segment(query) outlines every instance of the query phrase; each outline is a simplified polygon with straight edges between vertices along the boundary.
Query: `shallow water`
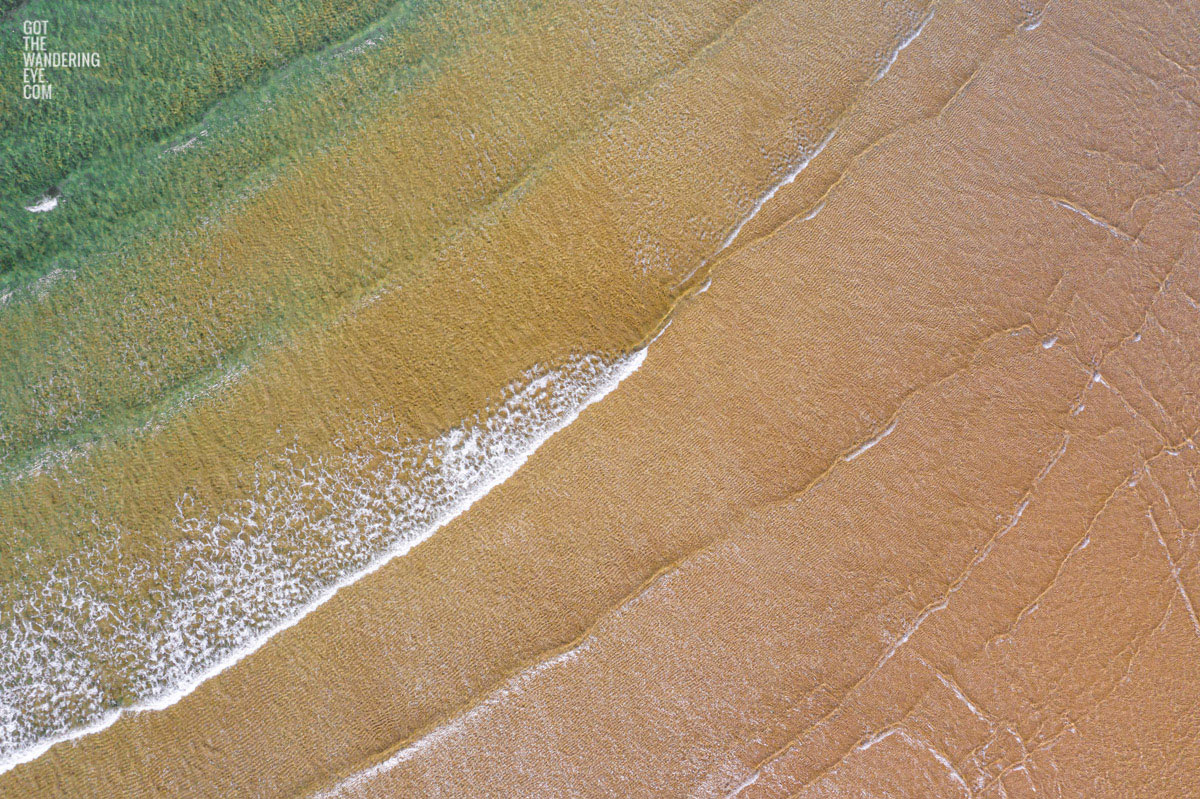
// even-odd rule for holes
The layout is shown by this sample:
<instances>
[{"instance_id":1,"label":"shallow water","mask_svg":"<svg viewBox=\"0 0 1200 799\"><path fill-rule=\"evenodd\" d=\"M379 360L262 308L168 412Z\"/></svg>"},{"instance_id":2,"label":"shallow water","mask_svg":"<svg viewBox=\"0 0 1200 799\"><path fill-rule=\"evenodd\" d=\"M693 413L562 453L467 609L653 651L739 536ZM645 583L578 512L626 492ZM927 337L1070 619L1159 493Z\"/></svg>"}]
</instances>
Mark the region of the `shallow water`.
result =
<instances>
[{"instance_id":1,"label":"shallow water","mask_svg":"<svg viewBox=\"0 0 1200 799\"><path fill-rule=\"evenodd\" d=\"M870 3L848 15L834 7L713 2L681 11L669 3L525 4L469 30L473 38L379 107L351 109L347 130L281 164L261 164L186 226L170 215L144 230L115 229L108 259L89 268L45 272L73 278L18 286L0 309L0 351L9 367L0 392L0 526L9 544L0 554L0 756L9 766L37 755L56 740L104 727L124 708L150 709L172 702L323 601L340 585L413 546L519 466L531 450L629 372L681 296L709 278L708 271L772 197L822 152L840 117L929 21L923 6ZM202 139L183 131L147 156L204 160L230 131L213 124ZM369 73L377 52L404 42L338 50L349 76ZM445 33L433 22L422 36Z\"/></svg>"},{"instance_id":2,"label":"shallow water","mask_svg":"<svg viewBox=\"0 0 1200 799\"><path fill-rule=\"evenodd\" d=\"M11 765L38 754L38 743L81 727L93 731L112 722L123 705L144 709L167 706L324 602L337 590L413 547L517 470L542 442L611 390L641 362L642 352L620 358L581 357L556 370L533 369L511 384L496 403L428 442L401 439L387 416L364 417L337 434L334 453L317 458L290 447L281 459L256 464L247 495L218 508L198 507L188 494L176 499L175 545L165 557L147 561L133 543L141 540L138 530L111 530L109 543L71 554L40 573L37 586L12 584L0 587L0 604L11 609L15 619L0 630L0 727L3 733L0 764Z\"/></svg>"}]
</instances>

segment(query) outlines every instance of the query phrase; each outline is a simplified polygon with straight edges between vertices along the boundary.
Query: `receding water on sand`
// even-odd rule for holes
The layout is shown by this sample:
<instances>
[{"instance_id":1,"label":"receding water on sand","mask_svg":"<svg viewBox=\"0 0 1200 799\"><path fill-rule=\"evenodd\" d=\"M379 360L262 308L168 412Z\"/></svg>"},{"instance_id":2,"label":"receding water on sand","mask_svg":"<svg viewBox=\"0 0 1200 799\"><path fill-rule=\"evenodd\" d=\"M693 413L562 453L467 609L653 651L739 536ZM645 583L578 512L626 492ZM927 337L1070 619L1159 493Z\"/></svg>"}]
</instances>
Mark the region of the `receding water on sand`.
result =
<instances>
[{"instance_id":1,"label":"receding water on sand","mask_svg":"<svg viewBox=\"0 0 1200 799\"><path fill-rule=\"evenodd\" d=\"M518 470L542 443L639 367L645 350L616 358L578 357L559 369L533 368L508 386L497 403L429 442L401 440L385 417L367 417L343 431L332 455L314 458L294 449L256 467L249 496L216 508L196 508L186 496L179 498L173 526L179 537L173 556L151 565L119 543L137 538L124 530L112 530L111 544L64 557L35 587L4 586L0 605L13 608L13 622L0 627L0 772L33 759L58 742L96 732L114 723L123 711L158 709L171 705L327 601L338 591L412 548Z\"/></svg>"},{"instance_id":2,"label":"receding water on sand","mask_svg":"<svg viewBox=\"0 0 1200 799\"><path fill-rule=\"evenodd\" d=\"M36 758L56 743L102 731L127 713L169 707L361 578L417 544L513 473L540 444L633 371L680 299L709 286L711 266L765 222L752 219L829 145L845 146L836 125L880 67L916 37L921 9L861 15L862 42L835 48L847 23L819 4L810 9L736 2L672 10L669 3L591 9L568 3L482 15L470 24L413 21L411 36L355 36L310 70L271 106L254 94L224 116L194 120L145 150L158 175L197 174L195 185L211 185L239 152L232 131L261 143L323 119L329 134L258 170L266 146L247 149L248 171L205 207L201 224L182 213L119 243L102 268L52 267L0 294L2 359L21 364L0 392L0 459L9 469L0 493L0 522L12 546L0 557L0 772ZM42 225L64 224L87 207L77 178L57 212L20 215ZM7 779L21 781L74 752L64 747ZM95 745L157 719L127 717ZM297 105L296 115L261 120L256 109ZM303 108L317 77L330 77L322 101ZM205 704L204 691L170 716ZM393 87L389 77L402 67L409 78ZM735 135L752 117L754 136ZM155 769L185 765L157 757Z\"/></svg>"}]
</instances>

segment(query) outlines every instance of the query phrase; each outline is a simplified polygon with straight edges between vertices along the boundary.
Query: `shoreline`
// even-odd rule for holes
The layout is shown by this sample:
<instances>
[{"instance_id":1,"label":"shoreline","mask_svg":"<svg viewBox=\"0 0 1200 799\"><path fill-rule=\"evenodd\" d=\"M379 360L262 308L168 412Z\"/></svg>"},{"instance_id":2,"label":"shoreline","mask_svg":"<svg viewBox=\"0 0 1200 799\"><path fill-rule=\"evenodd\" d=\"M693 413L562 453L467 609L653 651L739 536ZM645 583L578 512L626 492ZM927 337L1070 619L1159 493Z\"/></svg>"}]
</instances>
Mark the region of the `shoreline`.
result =
<instances>
[{"instance_id":1,"label":"shoreline","mask_svg":"<svg viewBox=\"0 0 1200 799\"><path fill-rule=\"evenodd\" d=\"M355 412L379 395L394 398L363 429L313 426L361 469L340 473L333 458L312 468L346 490L347 510L433 520L422 532L341 578L222 667L0 775L0 792L15 799L123 795L488 799L546 795L820 799L842 795L998 799L1042 793L1114 799L1163 785L1187 796L1200 761L1200 690L1183 665L1200 658L1193 599L1200 591L1200 411L1189 399L1200 394L1200 273L1186 268L1200 249L1200 151L1179 136L1199 119L1200 89L1172 70L1200 62L1200 43L1165 39L1163 10L1136 3L1102 16L1084 2L859 6L833 1L810 8L767 4L653 102L653 113L580 145L576 170L535 188L421 286L407 285L338 329L318 355L296 348L297 375L318 360L327 394L304 401L261 384L264 402L315 414L330 401ZM425 423L472 400L473 381L436 380L462 363L486 363L501 375L516 355L612 338L595 379L532 443L472 483L469 459L430 457L472 491L432 517L416 516L362 474L386 483L403 448L371 434L409 411ZM279 524L272 536L341 552L340 512L318 511L316 523ZM664 143L659 164L685 149L696 172L626 175L631 144ZM660 235L666 215L693 220L708 257L685 257ZM200 451L197 474L229 464L227 450ZM474 327L470 315L488 303L517 309ZM378 309L398 297L436 318ZM218 429L238 440L244 418L234 408ZM492 452L460 422L461 448ZM646 277L665 293L652 302L634 290ZM747 174L776 176L739 195ZM716 226L713 207L744 209ZM742 157L771 150L757 173ZM291 478L289 459L264 467Z\"/></svg>"},{"instance_id":2,"label":"shoreline","mask_svg":"<svg viewBox=\"0 0 1200 799\"><path fill-rule=\"evenodd\" d=\"M643 347L617 360L618 367L577 405L554 422L546 431L534 437L529 446L494 465L483 483L447 508L420 534L403 540L371 560L367 566L344 575L290 615L222 656L204 670L161 694L113 711L90 724L43 740L0 759L0 774L35 760L59 744L73 742L108 729L124 716L167 709L192 693L203 683L232 667L267 644L270 639L293 627L332 598L341 590L378 571L391 561L404 555L468 510L474 503L515 474L536 451L556 433L573 423L587 407L603 399L639 368L645 358L647 347Z\"/></svg>"}]
</instances>

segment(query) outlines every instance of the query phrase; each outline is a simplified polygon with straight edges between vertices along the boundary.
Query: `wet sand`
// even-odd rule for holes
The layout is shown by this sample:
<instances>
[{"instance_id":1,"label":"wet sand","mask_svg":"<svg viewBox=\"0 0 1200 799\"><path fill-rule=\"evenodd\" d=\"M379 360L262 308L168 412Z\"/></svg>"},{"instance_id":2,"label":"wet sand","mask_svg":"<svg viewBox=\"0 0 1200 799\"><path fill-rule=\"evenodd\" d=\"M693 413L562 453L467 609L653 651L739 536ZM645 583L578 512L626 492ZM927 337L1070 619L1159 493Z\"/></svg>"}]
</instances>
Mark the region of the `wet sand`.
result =
<instances>
[{"instance_id":1,"label":"wet sand","mask_svg":"<svg viewBox=\"0 0 1200 799\"><path fill-rule=\"evenodd\" d=\"M26 339L39 332L54 342L50 359L15 358L34 374L20 397L69 416L96 413L93 395L131 402L204 347L209 335L229 338L250 323L241 363L161 415L57 459L51 441L50 466L0 486L0 518L15 544L0 555L0 612L20 617L0 640L0 722L8 731L0 752L107 717L120 708L156 706L377 559L426 535L454 497L404 498L406 487L448 460L435 442L461 431L512 423L491 416L533 371L571 371L580 358L626 359L660 328L665 315L768 194L820 150L828 123L849 108L921 23L922 8L870 3L841 14L829 6L725 6L675 25L675 16L647 8L530 8L514 30L500 24L397 109L390 109L349 140L286 172L191 240L175 235L147 270L131 269L100 293L121 295L120 312L97 323L70 311L98 305L86 275L43 303L24 302L4 319ZM493 109L537 108L549 109L515 126ZM583 31L617 64L598 63L576 41ZM541 82L551 54L561 51L562 84ZM16 413L17 430L42 425L41 414ZM281 318L273 329L250 325L264 310ZM490 160L494 175L480 182L471 161ZM154 341L145 363L135 360L139 340ZM626 38L627 10L643 35ZM833 49L847 24L856 40ZM91 347L113 348L121 358L104 358ZM517 429L507 439L540 437Z\"/></svg>"},{"instance_id":2,"label":"wet sand","mask_svg":"<svg viewBox=\"0 0 1200 799\"><path fill-rule=\"evenodd\" d=\"M18 796L213 795L814 797L821 796L1200 796L1200 649L1197 467L1200 312L1197 42L1198 9L1128 3L1099 13L1090 3L1053 1L1048 8L940 6L881 78L857 93L855 80L807 139L830 143L743 228L732 246L681 286L685 296L638 371L543 446L516 475L410 553L342 591L305 619L168 709L126 716L110 728L0 775L0 794Z\"/></svg>"}]
</instances>

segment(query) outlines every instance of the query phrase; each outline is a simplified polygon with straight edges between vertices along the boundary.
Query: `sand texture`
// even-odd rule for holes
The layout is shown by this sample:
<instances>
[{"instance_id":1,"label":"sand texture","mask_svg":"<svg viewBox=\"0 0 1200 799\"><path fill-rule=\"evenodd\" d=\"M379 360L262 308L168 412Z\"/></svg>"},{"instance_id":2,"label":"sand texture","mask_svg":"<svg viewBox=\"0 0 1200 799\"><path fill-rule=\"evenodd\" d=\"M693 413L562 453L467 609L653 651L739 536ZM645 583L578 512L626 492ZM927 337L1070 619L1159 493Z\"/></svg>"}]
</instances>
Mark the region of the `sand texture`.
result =
<instances>
[{"instance_id":1,"label":"sand texture","mask_svg":"<svg viewBox=\"0 0 1200 799\"><path fill-rule=\"evenodd\" d=\"M386 467L399 482L423 472L420 459L391 465L389 451L500 407L521 420L583 410L470 508L167 707L134 713L0 774L0 797L694 797L698 799L1200 797L1200 214L1200 4L1185 2L942 2L706 5L655 31L675 45L654 70L623 65L607 96L583 73L558 72L563 100L534 98L526 144L485 199L383 204L389 180L413 197L441 197L446 186L400 169L424 144L395 133L454 122L430 110L378 115L355 138L312 156L187 250L200 277L228 270L250 285L294 268L296 234L333 219L325 283L286 295L303 318L252 358L245 374L184 414L2 487L0 517L34 541L94 513L135 532L120 540L167 573L187 530L176 496L215 510L271 492L245 475L280 473L294 448L368 487ZM552 7L531 10L521 49L478 49L410 105L444 96L487 122L491 91L526 89L494 75L566 56L583 25ZM322 554L343 528L314 523L345 497L299 495L298 540ZM378 243L383 269L361 296L333 302L362 237ZM627 29L592 9L602 51L644 61ZM554 369L577 391L559 404L520 391ZM17 586L57 554L0 558ZM393 494L352 492L347 508L396 507ZM327 586L343 571L314 565L298 577ZM330 199L348 184L362 188L354 204ZM117 684L142 685L121 660ZM388 426L388 444L363 419Z\"/></svg>"}]
</instances>

